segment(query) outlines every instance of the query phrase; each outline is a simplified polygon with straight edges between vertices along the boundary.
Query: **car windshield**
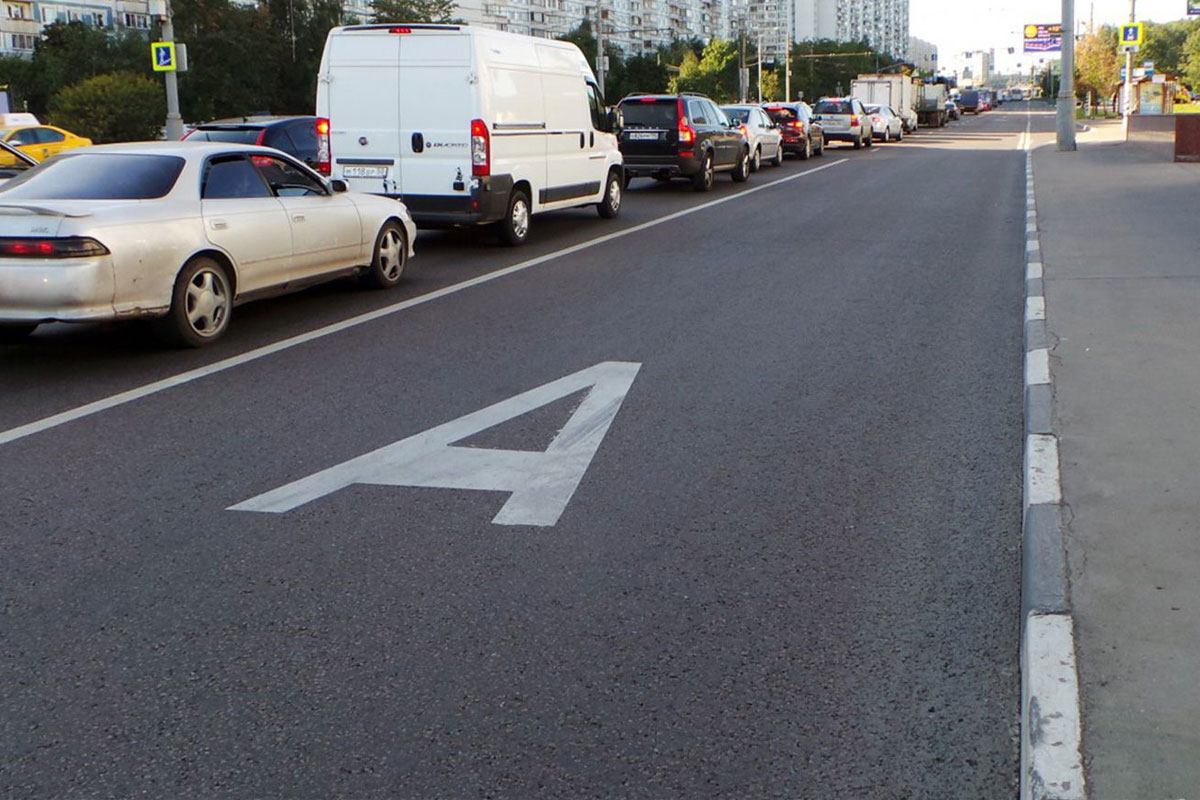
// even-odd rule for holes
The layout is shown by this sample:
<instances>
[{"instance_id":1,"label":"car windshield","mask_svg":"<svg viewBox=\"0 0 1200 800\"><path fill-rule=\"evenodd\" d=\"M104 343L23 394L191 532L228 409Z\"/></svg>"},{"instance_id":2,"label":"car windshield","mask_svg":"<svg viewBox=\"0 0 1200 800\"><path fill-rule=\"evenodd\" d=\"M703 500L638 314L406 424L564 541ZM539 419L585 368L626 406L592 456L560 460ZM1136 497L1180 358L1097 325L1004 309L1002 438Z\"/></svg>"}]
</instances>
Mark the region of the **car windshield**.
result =
<instances>
[{"instance_id":1,"label":"car windshield","mask_svg":"<svg viewBox=\"0 0 1200 800\"><path fill-rule=\"evenodd\" d=\"M641 100L636 99L622 102L620 106L625 128L673 128L676 124L678 101L674 98L662 98L664 99Z\"/></svg>"},{"instance_id":2,"label":"car windshield","mask_svg":"<svg viewBox=\"0 0 1200 800\"><path fill-rule=\"evenodd\" d=\"M265 129L259 128L224 128L208 129L198 128L186 137L188 141L251 144L258 144L258 139Z\"/></svg>"},{"instance_id":3,"label":"car windshield","mask_svg":"<svg viewBox=\"0 0 1200 800\"><path fill-rule=\"evenodd\" d=\"M0 186L2 200L25 199L75 199L132 200L153 199L165 196L175 184L185 164L182 157L121 153L68 154L51 160Z\"/></svg>"},{"instance_id":4,"label":"car windshield","mask_svg":"<svg viewBox=\"0 0 1200 800\"><path fill-rule=\"evenodd\" d=\"M722 109L730 121L730 122L739 124L746 123L750 114L749 109L724 107Z\"/></svg>"},{"instance_id":5,"label":"car windshield","mask_svg":"<svg viewBox=\"0 0 1200 800\"><path fill-rule=\"evenodd\" d=\"M848 101L821 101L816 106L814 110L816 114L854 114L852 104Z\"/></svg>"},{"instance_id":6,"label":"car windshield","mask_svg":"<svg viewBox=\"0 0 1200 800\"><path fill-rule=\"evenodd\" d=\"M799 117L794 110L788 107L778 106L780 107L767 107L764 109L774 122L789 122L797 119Z\"/></svg>"}]
</instances>

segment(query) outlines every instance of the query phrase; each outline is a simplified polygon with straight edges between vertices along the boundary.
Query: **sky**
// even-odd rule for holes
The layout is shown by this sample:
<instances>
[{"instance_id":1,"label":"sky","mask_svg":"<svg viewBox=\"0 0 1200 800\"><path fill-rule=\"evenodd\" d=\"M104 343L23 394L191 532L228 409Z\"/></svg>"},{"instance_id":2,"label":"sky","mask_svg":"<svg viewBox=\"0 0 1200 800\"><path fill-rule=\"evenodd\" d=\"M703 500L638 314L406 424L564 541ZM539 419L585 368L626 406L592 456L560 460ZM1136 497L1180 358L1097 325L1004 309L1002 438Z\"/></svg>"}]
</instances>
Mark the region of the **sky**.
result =
<instances>
[{"instance_id":1,"label":"sky","mask_svg":"<svg viewBox=\"0 0 1200 800\"><path fill-rule=\"evenodd\" d=\"M1056 23L1061 21L1061 2L1055 0L920 0L910 0L910 35L933 42L939 49L939 61L944 67L953 68L960 63L965 51L995 49L997 71L1015 72L1019 63L1022 71L1028 71L1032 59L1047 58L1046 54L1022 54L1022 28L1028 23ZM1075 18L1084 31L1093 8L1096 26L1129 21L1130 0L1075 0ZM1160 22L1186 18L1186 0L1136 0L1137 19ZM1006 54L1009 47L1015 48L1015 55Z\"/></svg>"}]
</instances>

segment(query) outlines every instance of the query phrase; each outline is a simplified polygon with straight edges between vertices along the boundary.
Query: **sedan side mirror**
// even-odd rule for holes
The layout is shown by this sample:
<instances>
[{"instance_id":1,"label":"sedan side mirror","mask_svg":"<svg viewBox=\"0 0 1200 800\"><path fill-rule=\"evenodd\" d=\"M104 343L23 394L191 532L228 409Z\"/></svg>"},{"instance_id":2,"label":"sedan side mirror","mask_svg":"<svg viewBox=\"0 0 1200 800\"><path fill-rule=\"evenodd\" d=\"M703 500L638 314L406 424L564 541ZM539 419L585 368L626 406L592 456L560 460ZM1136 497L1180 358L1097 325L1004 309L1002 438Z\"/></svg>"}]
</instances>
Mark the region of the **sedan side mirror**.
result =
<instances>
[{"instance_id":1,"label":"sedan side mirror","mask_svg":"<svg viewBox=\"0 0 1200 800\"><path fill-rule=\"evenodd\" d=\"M344 193L348 192L348 185L344 180L338 179L334 179L329 181L329 188L334 193Z\"/></svg>"}]
</instances>

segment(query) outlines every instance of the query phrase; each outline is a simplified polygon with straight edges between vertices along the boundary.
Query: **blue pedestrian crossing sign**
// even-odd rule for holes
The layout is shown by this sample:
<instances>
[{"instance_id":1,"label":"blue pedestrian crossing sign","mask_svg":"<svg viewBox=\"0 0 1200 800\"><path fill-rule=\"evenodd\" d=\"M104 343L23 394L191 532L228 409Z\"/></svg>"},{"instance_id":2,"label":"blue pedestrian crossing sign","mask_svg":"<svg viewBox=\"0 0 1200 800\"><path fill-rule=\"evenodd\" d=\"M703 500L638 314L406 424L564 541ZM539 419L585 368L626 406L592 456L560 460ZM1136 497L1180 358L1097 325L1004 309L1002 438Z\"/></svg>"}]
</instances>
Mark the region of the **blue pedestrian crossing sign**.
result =
<instances>
[{"instance_id":1,"label":"blue pedestrian crossing sign","mask_svg":"<svg viewBox=\"0 0 1200 800\"><path fill-rule=\"evenodd\" d=\"M1122 47L1139 46L1144 43L1144 23L1131 23L1122 25L1120 43Z\"/></svg>"},{"instance_id":2,"label":"blue pedestrian crossing sign","mask_svg":"<svg viewBox=\"0 0 1200 800\"><path fill-rule=\"evenodd\" d=\"M152 69L157 72L176 71L178 67L175 42L155 42L151 44L152 62Z\"/></svg>"}]
</instances>

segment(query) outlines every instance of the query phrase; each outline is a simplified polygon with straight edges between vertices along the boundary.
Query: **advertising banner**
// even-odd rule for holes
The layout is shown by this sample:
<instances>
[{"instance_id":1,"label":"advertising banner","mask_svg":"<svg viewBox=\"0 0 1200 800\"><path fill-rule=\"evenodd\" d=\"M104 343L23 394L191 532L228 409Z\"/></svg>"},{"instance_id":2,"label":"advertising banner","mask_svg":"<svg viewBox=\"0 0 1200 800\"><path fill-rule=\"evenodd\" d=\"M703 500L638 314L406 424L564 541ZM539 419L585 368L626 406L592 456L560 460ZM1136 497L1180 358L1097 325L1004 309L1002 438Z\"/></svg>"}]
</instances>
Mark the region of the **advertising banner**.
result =
<instances>
[{"instance_id":1,"label":"advertising banner","mask_svg":"<svg viewBox=\"0 0 1200 800\"><path fill-rule=\"evenodd\" d=\"M1060 52L1062 48L1062 26L1058 23L1051 24L1029 24L1024 27L1024 52L1030 53L1039 52ZM1200 6L1200 0L1189 0L1189 2L1195 2Z\"/></svg>"},{"instance_id":2,"label":"advertising banner","mask_svg":"<svg viewBox=\"0 0 1200 800\"><path fill-rule=\"evenodd\" d=\"M1187 0L1187 11L1188 15L1200 15L1200 0Z\"/></svg>"}]
</instances>

